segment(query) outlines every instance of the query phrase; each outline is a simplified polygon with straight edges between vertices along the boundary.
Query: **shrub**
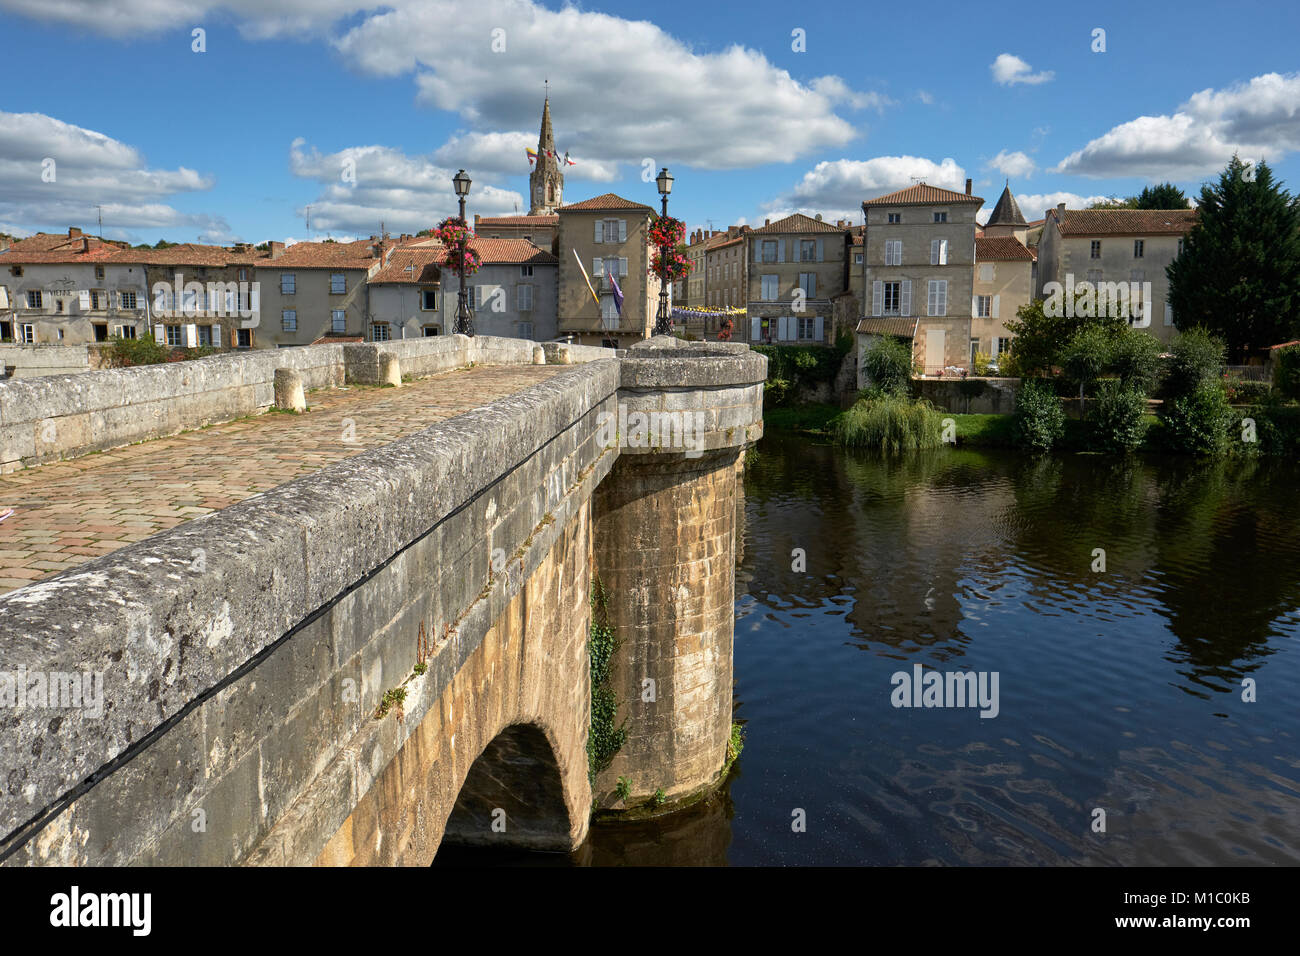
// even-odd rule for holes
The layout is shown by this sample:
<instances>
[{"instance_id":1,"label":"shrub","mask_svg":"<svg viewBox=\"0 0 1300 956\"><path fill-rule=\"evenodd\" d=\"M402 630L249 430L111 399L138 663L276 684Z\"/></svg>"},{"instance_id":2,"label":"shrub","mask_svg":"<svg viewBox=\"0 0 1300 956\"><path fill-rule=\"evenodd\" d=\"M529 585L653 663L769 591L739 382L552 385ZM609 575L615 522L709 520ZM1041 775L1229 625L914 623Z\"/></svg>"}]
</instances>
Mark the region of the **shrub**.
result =
<instances>
[{"instance_id":1,"label":"shrub","mask_svg":"<svg viewBox=\"0 0 1300 956\"><path fill-rule=\"evenodd\" d=\"M1284 398L1295 401L1300 399L1300 345L1291 345L1275 351L1274 358L1275 367L1274 374L1274 384Z\"/></svg>"},{"instance_id":2,"label":"shrub","mask_svg":"<svg viewBox=\"0 0 1300 956\"><path fill-rule=\"evenodd\" d=\"M910 349L899 339L892 336L884 336L865 352L864 365L873 390L883 394L906 395L910 388L912 369L912 355Z\"/></svg>"},{"instance_id":3,"label":"shrub","mask_svg":"<svg viewBox=\"0 0 1300 956\"><path fill-rule=\"evenodd\" d=\"M1014 438L1017 444L1037 451L1049 451L1064 435L1064 411L1051 383L1045 380L1023 380L1017 398L1014 429Z\"/></svg>"},{"instance_id":4,"label":"shrub","mask_svg":"<svg viewBox=\"0 0 1300 956\"><path fill-rule=\"evenodd\" d=\"M1104 330L1095 326L1086 326L1070 338L1062 353L1062 366L1069 381L1077 387L1080 400L1084 397L1085 390L1092 386L1106 368L1110 358L1111 338Z\"/></svg>"},{"instance_id":5,"label":"shrub","mask_svg":"<svg viewBox=\"0 0 1300 956\"><path fill-rule=\"evenodd\" d=\"M1091 435L1094 446L1101 450L1125 454L1140 447L1145 436L1146 427L1143 418L1146 412L1146 398L1141 392L1124 386L1121 381L1107 381L1101 386L1097 400L1090 411Z\"/></svg>"},{"instance_id":6,"label":"shrub","mask_svg":"<svg viewBox=\"0 0 1300 956\"><path fill-rule=\"evenodd\" d=\"M1171 357L1169 361L1166 385L1166 395L1172 398L1191 395L1199 390L1205 383L1218 381L1223 369L1225 347L1223 342L1202 329L1194 328L1182 333L1175 338L1170 347Z\"/></svg>"},{"instance_id":7,"label":"shrub","mask_svg":"<svg viewBox=\"0 0 1300 956\"><path fill-rule=\"evenodd\" d=\"M1161 344L1152 336L1137 329L1127 328L1111 342L1108 369L1116 375L1124 388L1148 395L1152 393L1157 381L1160 364Z\"/></svg>"},{"instance_id":8,"label":"shrub","mask_svg":"<svg viewBox=\"0 0 1300 956\"><path fill-rule=\"evenodd\" d=\"M1270 402L1252 408L1248 414L1255 419L1257 432L1256 437L1259 449L1263 454L1289 457L1293 459L1300 458L1300 408L1282 405L1275 402Z\"/></svg>"},{"instance_id":9,"label":"shrub","mask_svg":"<svg viewBox=\"0 0 1300 956\"><path fill-rule=\"evenodd\" d=\"M942 442L942 415L926 400L913 401L899 394L886 394L874 399L860 400L834 423L834 433L837 441L846 446L875 449L887 454L896 454L902 451L939 447Z\"/></svg>"},{"instance_id":10,"label":"shrub","mask_svg":"<svg viewBox=\"0 0 1300 956\"><path fill-rule=\"evenodd\" d=\"M135 339L128 339L120 337L113 337L106 351L110 364L115 367L123 367L154 364L160 364L167 361L170 350L157 342L151 334Z\"/></svg>"},{"instance_id":11,"label":"shrub","mask_svg":"<svg viewBox=\"0 0 1300 956\"><path fill-rule=\"evenodd\" d=\"M978 350L973 357L973 366L974 374L978 376L987 376L989 373L989 367L991 363L991 356L987 353Z\"/></svg>"},{"instance_id":12,"label":"shrub","mask_svg":"<svg viewBox=\"0 0 1300 956\"><path fill-rule=\"evenodd\" d=\"M1225 382L1227 393L1227 400L1232 404L1258 404L1268 399L1271 389L1268 382L1235 380L1230 379Z\"/></svg>"},{"instance_id":13,"label":"shrub","mask_svg":"<svg viewBox=\"0 0 1300 956\"><path fill-rule=\"evenodd\" d=\"M1160 415L1166 443L1171 450L1194 454L1216 456L1227 451L1229 440L1229 426L1234 416L1227 402L1224 385L1216 379L1201 382L1189 393L1165 400Z\"/></svg>"}]
</instances>

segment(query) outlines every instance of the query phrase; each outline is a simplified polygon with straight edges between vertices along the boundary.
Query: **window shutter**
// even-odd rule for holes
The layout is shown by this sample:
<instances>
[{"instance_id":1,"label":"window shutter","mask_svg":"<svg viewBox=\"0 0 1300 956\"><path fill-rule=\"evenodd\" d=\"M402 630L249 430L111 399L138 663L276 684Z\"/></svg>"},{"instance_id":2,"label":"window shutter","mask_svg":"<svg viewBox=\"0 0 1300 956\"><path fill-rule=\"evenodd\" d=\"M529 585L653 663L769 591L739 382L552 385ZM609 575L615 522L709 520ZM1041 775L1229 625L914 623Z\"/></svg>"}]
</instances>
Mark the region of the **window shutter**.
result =
<instances>
[{"instance_id":1,"label":"window shutter","mask_svg":"<svg viewBox=\"0 0 1300 956\"><path fill-rule=\"evenodd\" d=\"M820 262L824 261L824 239L818 238L816 241L816 260Z\"/></svg>"},{"instance_id":2,"label":"window shutter","mask_svg":"<svg viewBox=\"0 0 1300 956\"><path fill-rule=\"evenodd\" d=\"M785 262L784 252L785 250L785 243L784 239L779 239L777 242L777 262Z\"/></svg>"},{"instance_id":3,"label":"window shutter","mask_svg":"<svg viewBox=\"0 0 1300 956\"><path fill-rule=\"evenodd\" d=\"M1167 301L1165 302L1164 317L1164 326L1173 326L1174 313L1172 305Z\"/></svg>"},{"instance_id":4,"label":"window shutter","mask_svg":"<svg viewBox=\"0 0 1300 956\"><path fill-rule=\"evenodd\" d=\"M762 257L761 252L762 252L761 247L762 239L753 239L753 253L755 262L761 262Z\"/></svg>"},{"instance_id":5,"label":"window shutter","mask_svg":"<svg viewBox=\"0 0 1300 956\"><path fill-rule=\"evenodd\" d=\"M751 321L751 341L758 341L761 334L761 319L755 316Z\"/></svg>"},{"instance_id":6,"label":"window shutter","mask_svg":"<svg viewBox=\"0 0 1300 956\"><path fill-rule=\"evenodd\" d=\"M159 324L154 326L154 333L155 341L161 344L165 344L166 340L165 329L164 325Z\"/></svg>"},{"instance_id":7,"label":"window shutter","mask_svg":"<svg viewBox=\"0 0 1300 956\"><path fill-rule=\"evenodd\" d=\"M912 307L912 283L910 279L904 279L901 284L900 307L900 313L904 316L910 316Z\"/></svg>"},{"instance_id":8,"label":"window shutter","mask_svg":"<svg viewBox=\"0 0 1300 956\"><path fill-rule=\"evenodd\" d=\"M1000 336L992 336L992 350L991 357L995 359L999 356L999 344Z\"/></svg>"},{"instance_id":9,"label":"window shutter","mask_svg":"<svg viewBox=\"0 0 1300 956\"><path fill-rule=\"evenodd\" d=\"M237 294L236 290L230 289L226 289L225 295L224 311L228 314L232 314L236 312L236 298Z\"/></svg>"},{"instance_id":10,"label":"window shutter","mask_svg":"<svg viewBox=\"0 0 1300 956\"><path fill-rule=\"evenodd\" d=\"M994 295L992 299L992 318L1000 318L1000 295Z\"/></svg>"},{"instance_id":11,"label":"window shutter","mask_svg":"<svg viewBox=\"0 0 1300 956\"><path fill-rule=\"evenodd\" d=\"M941 239L939 242L939 260L938 264L943 265L947 264L948 239Z\"/></svg>"},{"instance_id":12,"label":"window shutter","mask_svg":"<svg viewBox=\"0 0 1300 956\"><path fill-rule=\"evenodd\" d=\"M193 348L197 346L197 328L196 324L187 324L184 328L184 340L187 348Z\"/></svg>"},{"instance_id":13,"label":"window shutter","mask_svg":"<svg viewBox=\"0 0 1300 956\"><path fill-rule=\"evenodd\" d=\"M211 341L214 346L221 346L222 342L222 338L221 337L222 333L220 324L214 324L212 327L212 334Z\"/></svg>"},{"instance_id":14,"label":"window shutter","mask_svg":"<svg viewBox=\"0 0 1300 956\"><path fill-rule=\"evenodd\" d=\"M618 220L618 242L622 243L626 241L627 224L625 220Z\"/></svg>"},{"instance_id":15,"label":"window shutter","mask_svg":"<svg viewBox=\"0 0 1300 956\"><path fill-rule=\"evenodd\" d=\"M782 341L786 339L788 334L787 317L781 315L778 319L778 328L777 339Z\"/></svg>"},{"instance_id":16,"label":"window shutter","mask_svg":"<svg viewBox=\"0 0 1300 956\"><path fill-rule=\"evenodd\" d=\"M931 265L935 265L939 264L939 252L940 240L935 239L931 241L930 262Z\"/></svg>"},{"instance_id":17,"label":"window shutter","mask_svg":"<svg viewBox=\"0 0 1300 956\"><path fill-rule=\"evenodd\" d=\"M872 284L872 316L878 316L882 315L883 305L883 281L879 280L875 280Z\"/></svg>"},{"instance_id":18,"label":"window shutter","mask_svg":"<svg viewBox=\"0 0 1300 956\"><path fill-rule=\"evenodd\" d=\"M78 293L78 297L79 307L81 311L88 311L90 308L90 294L89 290L80 290Z\"/></svg>"},{"instance_id":19,"label":"window shutter","mask_svg":"<svg viewBox=\"0 0 1300 956\"><path fill-rule=\"evenodd\" d=\"M592 275L593 283L599 291L604 283L604 260L598 257L593 260L593 270Z\"/></svg>"},{"instance_id":20,"label":"window shutter","mask_svg":"<svg viewBox=\"0 0 1300 956\"><path fill-rule=\"evenodd\" d=\"M628 273L628 257L620 257L619 262L619 277L625 277Z\"/></svg>"},{"instance_id":21,"label":"window shutter","mask_svg":"<svg viewBox=\"0 0 1300 956\"><path fill-rule=\"evenodd\" d=\"M815 322L814 337L817 341L821 341L823 339L824 331L824 320L822 316L815 316Z\"/></svg>"},{"instance_id":22,"label":"window shutter","mask_svg":"<svg viewBox=\"0 0 1300 956\"><path fill-rule=\"evenodd\" d=\"M816 273L808 273L808 281L807 296L810 298L816 298Z\"/></svg>"},{"instance_id":23,"label":"window shutter","mask_svg":"<svg viewBox=\"0 0 1300 956\"><path fill-rule=\"evenodd\" d=\"M979 317L978 303L979 297L978 295L972 295L971 312L971 317Z\"/></svg>"},{"instance_id":24,"label":"window shutter","mask_svg":"<svg viewBox=\"0 0 1300 956\"><path fill-rule=\"evenodd\" d=\"M597 220L594 225L594 243L603 243L603 221Z\"/></svg>"}]
</instances>

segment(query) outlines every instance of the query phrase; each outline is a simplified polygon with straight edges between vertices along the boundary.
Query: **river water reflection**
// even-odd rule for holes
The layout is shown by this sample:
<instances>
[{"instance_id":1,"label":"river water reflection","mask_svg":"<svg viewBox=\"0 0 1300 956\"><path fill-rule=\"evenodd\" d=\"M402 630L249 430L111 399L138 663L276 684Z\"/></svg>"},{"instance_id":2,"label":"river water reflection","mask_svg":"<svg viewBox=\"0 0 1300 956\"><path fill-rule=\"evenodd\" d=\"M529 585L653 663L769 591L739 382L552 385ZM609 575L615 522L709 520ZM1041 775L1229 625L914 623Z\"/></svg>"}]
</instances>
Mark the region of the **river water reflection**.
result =
<instances>
[{"instance_id":1,"label":"river water reflection","mask_svg":"<svg viewBox=\"0 0 1300 956\"><path fill-rule=\"evenodd\" d=\"M1199 464L1181 460L1117 460L1081 455L1036 460L1013 454L948 450L889 463L774 431L747 470L743 551L736 574L735 716L746 724L747 746L726 791L702 806L644 825L599 825L569 862L581 864L1252 864L1300 862L1300 469L1288 462ZM998 672L1000 712L991 720L968 708L898 708L891 705L891 675L917 666L944 671ZM1241 700L1245 679L1255 681L1257 703ZM1106 812L1106 833L1091 832L1097 808ZM806 551L806 570L794 570L796 548ZM805 833L791 827L799 810L807 817ZM1101 548L1106 571L1094 570Z\"/></svg>"}]
</instances>

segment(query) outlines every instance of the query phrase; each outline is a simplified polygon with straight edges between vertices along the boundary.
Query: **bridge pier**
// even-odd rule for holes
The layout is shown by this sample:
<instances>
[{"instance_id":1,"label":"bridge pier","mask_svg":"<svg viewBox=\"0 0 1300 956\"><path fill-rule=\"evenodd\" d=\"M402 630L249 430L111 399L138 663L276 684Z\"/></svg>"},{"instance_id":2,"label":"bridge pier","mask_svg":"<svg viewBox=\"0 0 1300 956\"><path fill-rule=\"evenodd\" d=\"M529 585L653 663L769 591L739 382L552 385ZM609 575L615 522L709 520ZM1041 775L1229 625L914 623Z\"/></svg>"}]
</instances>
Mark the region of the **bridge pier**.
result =
<instances>
[{"instance_id":1,"label":"bridge pier","mask_svg":"<svg viewBox=\"0 0 1300 956\"><path fill-rule=\"evenodd\" d=\"M597 778L592 797L599 808L636 807L661 790L667 802L679 801L714 785L720 777L731 727L736 513L741 454L761 432L761 402L765 360L744 347L655 339L629 349L623 361L623 378L619 393L620 458L593 498L595 571L608 596L608 615L618 643L611 669L611 683L628 733L623 746ZM665 428L677 425L684 440L665 441ZM631 790L621 802L615 791L623 777Z\"/></svg>"}]
</instances>

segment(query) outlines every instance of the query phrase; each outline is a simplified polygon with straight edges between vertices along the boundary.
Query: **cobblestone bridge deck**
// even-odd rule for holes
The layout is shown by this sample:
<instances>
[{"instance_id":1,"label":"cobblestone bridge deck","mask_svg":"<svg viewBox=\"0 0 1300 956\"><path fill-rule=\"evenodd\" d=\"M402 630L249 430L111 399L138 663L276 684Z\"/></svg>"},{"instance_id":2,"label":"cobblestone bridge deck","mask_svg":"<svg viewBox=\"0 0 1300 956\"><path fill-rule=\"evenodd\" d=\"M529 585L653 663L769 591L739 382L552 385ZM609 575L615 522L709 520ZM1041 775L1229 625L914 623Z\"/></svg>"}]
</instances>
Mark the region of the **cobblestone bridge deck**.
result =
<instances>
[{"instance_id":1,"label":"cobblestone bridge deck","mask_svg":"<svg viewBox=\"0 0 1300 956\"><path fill-rule=\"evenodd\" d=\"M360 386L312 391L307 397L310 409L302 416L272 412L107 451L30 468L0 477L0 516L12 508L14 513L0 521L0 593L8 592L194 518L218 510L336 462L390 442L543 381L560 371L562 366L478 366L441 373L392 389Z\"/></svg>"}]
</instances>

